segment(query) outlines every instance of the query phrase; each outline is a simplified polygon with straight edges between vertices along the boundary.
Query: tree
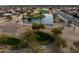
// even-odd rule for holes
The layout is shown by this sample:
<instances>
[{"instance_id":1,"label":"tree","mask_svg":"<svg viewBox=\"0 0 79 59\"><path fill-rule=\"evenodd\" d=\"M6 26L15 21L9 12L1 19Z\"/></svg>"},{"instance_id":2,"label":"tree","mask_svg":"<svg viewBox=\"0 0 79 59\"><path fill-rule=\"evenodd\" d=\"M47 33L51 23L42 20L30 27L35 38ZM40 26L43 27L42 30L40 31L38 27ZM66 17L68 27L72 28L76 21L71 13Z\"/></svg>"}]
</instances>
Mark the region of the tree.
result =
<instances>
[{"instance_id":1,"label":"tree","mask_svg":"<svg viewBox=\"0 0 79 59\"><path fill-rule=\"evenodd\" d=\"M68 27L72 27L71 26L72 21L68 21L67 24Z\"/></svg>"},{"instance_id":2,"label":"tree","mask_svg":"<svg viewBox=\"0 0 79 59\"><path fill-rule=\"evenodd\" d=\"M24 24L26 17L24 14L22 17L23 23L23 27L24 25Z\"/></svg>"},{"instance_id":3,"label":"tree","mask_svg":"<svg viewBox=\"0 0 79 59\"><path fill-rule=\"evenodd\" d=\"M59 27L57 28L53 28L52 30L53 38L54 36L56 46L61 47L59 46L66 47L67 46L66 41L60 36L58 35L62 34L62 31L63 29Z\"/></svg>"},{"instance_id":4,"label":"tree","mask_svg":"<svg viewBox=\"0 0 79 59\"><path fill-rule=\"evenodd\" d=\"M42 19L41 15L42 17L42 12L40 10L39 14L40 12L40 25L41 23L41 17Z\"/></svg>"},{"instance_id":5,"label":"tree","mask_svg":"<svg viewBox=\"0 0 79 59\"><path fill-rule=\"evenodd\" d=\"M34 16L33 18L34 12L34 8L32 8L28 13L27 11L27 15L29 19L28 18L29 22L31 20L33 20L33 24L34 22Z\"/></svg>"},{"instance_id":6,"label":"tree","mask_svg":"<svg viewBox=\"0 0 79 59\"><path fill-rule=\"evenodd\" d=\"M41 43L40 45L36 40L37 36L34 31L28 29L28 30L25 31L20 38L21 42L20 44L20 48L22 48L26 47L32 50L31 52L36 52L34 53L41 52L43 51L42 45L41 47Z\"/></svg>"},{"instance_id":7,"label":"tree","mask_svg":"<svg viewBox=\"0 0 79 59\"><path fill-rule=\"evenodd\" d=\"M51 6L49 9L50 10L52 10Z\"/></svg>"},{"instance_id":8,"label":"tree","mask_svg":"<svg viewBox=\"0 0 79 59\"><path fill-rule=\"evenodd\" d=\"M54 24L56 21L57 17L57 13L54 13L53 16Z\"/></svg>"},{"instance_id":9,"label":"tree","mask_svg":"<svg viewBox=\"0 0 79 59\"><path fill-rule=\"evenodd\" d=\"M31 11L31 16L35 15L34 14L34 8L32 8ZM32 16L33 22L34 24L34 18Z\"/></svg>"},{"instance_id":10,"label":"tree","mask_svg":"<svg viewBox=\"0 0 79 59\"><path fill-rule=\"evenodd\" d=\"M27 19L30 23L32 19L31 18L27 18Z\"/></svg>"},{"instance_id":11,"label":"tree","mask_svg":"<svg viewBox=\"0 0 79 59\"><path fill-rule=\"evenodd\" d=\"M13 16L9 15L8 14L7 19L9 19L10 22L12 19L12 17Z\"/></svg>"}]
</instances>

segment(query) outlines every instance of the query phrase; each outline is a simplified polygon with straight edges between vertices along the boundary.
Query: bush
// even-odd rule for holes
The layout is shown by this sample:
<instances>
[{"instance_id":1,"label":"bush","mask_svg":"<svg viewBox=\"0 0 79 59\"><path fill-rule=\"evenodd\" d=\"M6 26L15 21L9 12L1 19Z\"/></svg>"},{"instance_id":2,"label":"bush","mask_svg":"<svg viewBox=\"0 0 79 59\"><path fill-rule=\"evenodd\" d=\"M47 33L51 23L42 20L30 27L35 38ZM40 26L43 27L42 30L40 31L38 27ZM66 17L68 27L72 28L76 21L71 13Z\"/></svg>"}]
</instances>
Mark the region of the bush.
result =
<instances>
[{"instance_id":1,"label":"bush","mask_svg":"<svg viewBox=\"0 0 79 59\"><path fill-rule=\"evenodd\" d=\"M34 23L32 25L32 29L35 30L40 28L39 25L40 24Z\"/></svg>"},{"instance_id":2,"label":"bush","mask_svg":"<svg viewBox=\"0 0 79 59\"><path fill-rule=\"evenodd\" d=\"M50 43L54 41L54 38L49 34L44 32L38 31L40 32L36 31L34 37L35 35L36 40L40 43L42 44L46 44Z\"/></svg>"},{"instance_id":3,"label":"bush","mask_svg":"<svg viewBox=\"0 0 79 59\"><path fill-rule=\"evenodd\" d=\"M58 47L63 46L61 47L66 47L67 45L65 40L60 36L58 35L61 34L62 34L62 28L58 27L59 28L54 28L52 29L53 37L55 38L55 42Z\"/></svg>"},{"instance_id":4,"label":"bush","mask_svg":"<svg viewBox=\"0 0 79 59\"><path fill-rule=\"evenodd\" d=\"M28 31L24 34L22 35L24 35L23 38L24 42L27 41L25 42L29 45L30 43L35 42L42 44L46 44L51 43L55 40L54 39L50 34L40 31ZM21 40L21 42L22 42L22 41ZM28 44L28 43L29 43L29 44Z\"/></svg>"},{"instance_id":5,"label":"bush","mask_svg":"<svg viewBox=\"0 0 79 59\"><path fill-rule=\"evenodd\" d=\"M56 45L60 47L60 46L65 47L67 46L66 42L62 37L58 36L59 37L56 37L55 41Z\"/></svg>"},{"instance_id":6,"label":"bush","mask_svg":"<svg viewBox=\"0 0 79 59\"><path fill-rule=\"evenodd\" d=\"M26 15L23 15L22 17L22 21L23 20L27 19Z\"/></svg>"},{"instance_id":7,"label":"bush","mask_svg":"<svg viewBox=\"0 0 79 59\"><path fill-rule=\"evenodd\" d=\"M45 28L44 24L39 24L40 29L44 29Z\"/></svg>"},{"instance_id":8,"label":"bush","mask_svg":"<svg viewBox=\"0 0 79 59\"><path fill-rule=\"evenodd\" d=\"M32 19L30 18L27 19L30 23Z\"/></svg>"},{"instance_id":9,"label":"bush","mask_svg":"<svg viewBox=\"0 0 79 59\"><path fill-rule=\"evenodd\" d=\"M32 25L32 29L35 30L44 29L46 27L42 24L33 23Z\"/></svg>"},{"instance_id":10,"label":"bush","mask_svg":"<svg viewBox=\"0 0 79 59\"><path fill-rule=\"evenodd\" d=\"M7 19L11 19L10 20L13 18L11 17L13 16L9 15L8 14Z\"/></svg>"},{"instance_id":11,"label":"bush","mask_svg":"<svg viewBox=\"0 0 79 59\"><path fill-rule=\"evenodd\" d=\"M0 37L0 44L7 45L18 45L20 42L20 40L16 38L10 37Z\"/></svg>"},{"instance_id":12,"label":"bush","mask_svg":"<svg viewBox=\"0 0 79 59\"><path fill-rule=\"evenodd\" d=\"M57 35L62 34L62 30L59 26L58 28L54 28L51 30L53 34L57 36Z\"/></svg>"}]
</instances>

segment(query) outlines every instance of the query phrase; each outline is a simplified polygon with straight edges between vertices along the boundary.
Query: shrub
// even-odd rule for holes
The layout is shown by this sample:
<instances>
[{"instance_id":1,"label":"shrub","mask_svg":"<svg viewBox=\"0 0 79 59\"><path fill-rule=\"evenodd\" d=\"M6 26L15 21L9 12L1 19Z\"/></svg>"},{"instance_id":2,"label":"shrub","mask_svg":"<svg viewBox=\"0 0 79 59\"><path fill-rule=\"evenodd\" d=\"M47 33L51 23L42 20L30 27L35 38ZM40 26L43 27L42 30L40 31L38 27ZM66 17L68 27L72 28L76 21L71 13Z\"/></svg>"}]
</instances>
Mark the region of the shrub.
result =
<instances>
[{"instance_id":1,"label":"shrub","mask_svg":"<svg viewBox=\"0 0 79 59\"><path fill-rule=\"evenodd\" d=\"M20 43L20 40L16 38L10 37L0 37L0 44L7 45L16 45Z\"/></svg>"},{"instance_id":2,"label":"shrub","mask_svg":"<svg viewBox=\"0 0 79 59\"><path fill-rule=\"evenodd\" d=\"M31 18L27 18L27 19L30 23L32 19Z\"/></svg>"},{"instance_id":3,"label":"shrub","mask_svg":"<svg viewBox=\"0 0 79 59\"><path fill-rule=\"evenodd\" d=\"M32 29L34 29L35 30L40 28L39 25L40 24L34 23L32 25Z\"/></svg>"},{"instance_id":4,"label":"shrub","mask_svg":"<svg viewBox=\"0 0 79 59\"><path fill-rule=\"evenodd\" d=\"M8 14L7 19L12 19L12 17L13 16L9 15Z\"/></svg>"},{"instance_id":5,"label":"shrub","mask_svg":"<svg viewBox=\"0 0 79 59\"><path fill-rule=\"evenodd\" d=\"M40 32L36 31L35 33L35 37L38 42L42 44L46 44L50 43L54 41L54 38L49 34L44 32L38 31Z\"/></svg>"},{"instance_id":6,"label":"shrub","mask_svg":"<svg viewBox=\"0 0 79 59\"><path fill-rule=\"evenodd\" d=\"M65 47L67 46L66 42L62 37L58 36L59 37L56 37L55 41L56 45L60 47L60 46Z\"/></svg>"},{"instance_id":7,"label":"shrub","mask_svg":"<svg viewBox=\"0 0 79 59\"><path fill-rule=\"evenodd\" d=\"M42 24L40 24L40 28L43 29L46 27Z\"/></svg>"},{"instance_id":8,"label":"shrub","mask_svg":"<svg viewBox=\"0 0 79 59\"><path fill-rule=\"evenodd\" d=\"M28 31L24 34L23 35L23 40L25 43L25 40L28 45L33 42L37 42L41 44L46 44L51 43L55 40L54 39L50 34L40 31ZM22 42L22 41L21 40L21 42Z\"/></svg>"},{"instance_id":9,"label":"shrub","mask_svg":"<svg viewBox=\"0 0 79 59\"><path fill-rule=\"evenodd\" d=\"M59 26L58 28L54 28L51 30L53 34L57 36L57 35L62 34L62 30Z\"/></svg>"},{"instance_id":10,"label":"shrub","mask_svg":"<svg viewBox=\"0 0 79 59\"><path fill-rule=\"evenodd\" d=\"M39 32L40 29L44 29L46 27L42 24L33 23L32 26L33 31L34 30L38 30Z\"/></svg>"}]
</instances>

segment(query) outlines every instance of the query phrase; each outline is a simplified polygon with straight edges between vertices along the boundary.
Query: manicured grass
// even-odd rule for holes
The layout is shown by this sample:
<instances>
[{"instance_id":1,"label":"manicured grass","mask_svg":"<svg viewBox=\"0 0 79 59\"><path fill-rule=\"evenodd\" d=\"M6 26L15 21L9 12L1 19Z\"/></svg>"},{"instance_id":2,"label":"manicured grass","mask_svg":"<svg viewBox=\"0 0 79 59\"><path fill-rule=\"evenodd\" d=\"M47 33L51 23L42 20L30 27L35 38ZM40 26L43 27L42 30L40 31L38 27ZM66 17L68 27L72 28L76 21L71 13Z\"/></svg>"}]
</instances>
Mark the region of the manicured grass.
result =
<instances>
[{"instance_id":1,"label":"manicured grass","mask_svg":"<svg viewBox=\"0 0 79 59\"><path fill-rule=\"evenodd\" d=\"M37 13L31 16L33 19L38 19L46 17L42 14L40 16L40 13Z\"/></svg>"},{"instance_id":2,"label":"manicured grass","mask_svg":"<svg viewBox=\"0 0 79 59\"><path fill-rule=\"evenodd\" d=\"M45 10L44 10L40 10L38 11L44 14L49 12Z\"/></svg>"},{"instance_id":3,"label":"manicured grass","mask_svg":"<svg viewBox=\"0 0 79 59\"><path fill-rule=\"evenodd\" d=\"M50 34L40 31L36 31L35 33L35 37L38 42L42 44L48 44L54 42L55 38L54 40L54 36L53 38Z\"/></svg>"},{"instance_id":4,"label":"manicured grass","mask_svg":"<svg viewBox=\"0 0 79 59\"><path fill-rule=\"evenodd\" d=\"M39 10L38 13L36 13L32 15L31 16L31 12L28 12L27 15L29 18L34 19L38 19L46 17L42 14L48 13L48 11L43 10Z\"/></svg>"}]
</instances>

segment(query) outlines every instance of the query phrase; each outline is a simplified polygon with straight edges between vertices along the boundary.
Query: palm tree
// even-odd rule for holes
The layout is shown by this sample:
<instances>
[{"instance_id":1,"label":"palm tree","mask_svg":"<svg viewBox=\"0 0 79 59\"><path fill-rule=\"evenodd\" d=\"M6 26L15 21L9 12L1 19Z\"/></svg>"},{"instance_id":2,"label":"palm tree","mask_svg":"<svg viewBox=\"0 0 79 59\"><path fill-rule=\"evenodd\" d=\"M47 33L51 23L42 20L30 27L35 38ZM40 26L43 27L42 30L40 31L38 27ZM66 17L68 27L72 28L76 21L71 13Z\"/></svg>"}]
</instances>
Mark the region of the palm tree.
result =
<instances>
[{"instance_id":1,"label":"palm tree","mask_svg":"<svg viewBox=\"0 0 79 59\"><path fill-rule=\"evenodd\" d=\"M23 23L23 27L24 25L25 19L26 19L25 15L23 15L22 17Z\"/></svg>"},{"instance_id":2,"label":"palm tree","mask_svg":"<svg viewBox=\"0 0 79 59\"><path fill-rule=\"evenodd\" d=\"M42 16L41 18L42 12L40 10L39 14L40 12L40 23L41 25L41 20Z\"/></svg>"},{"instance_id":3,"label":"palm tree","mask_svg":"<svg viewBox=\"0 0 79 59\"><path fill-rule=\"evenodd\" d=\"M56 21L57 13L54 13L53 16L54 24Z\"/></svg>"},{"instance_id":4,"label":"palm tree","mask_svg":"<svg viewBox=\"0 0 79 59\"><path fill-rule=\"evenodd\" d=\"M31 11L32 16L34 15L34 8L32 8ZM34 24L34 18L32 17L33 21Z\"/></svg>"}]
</instances>

